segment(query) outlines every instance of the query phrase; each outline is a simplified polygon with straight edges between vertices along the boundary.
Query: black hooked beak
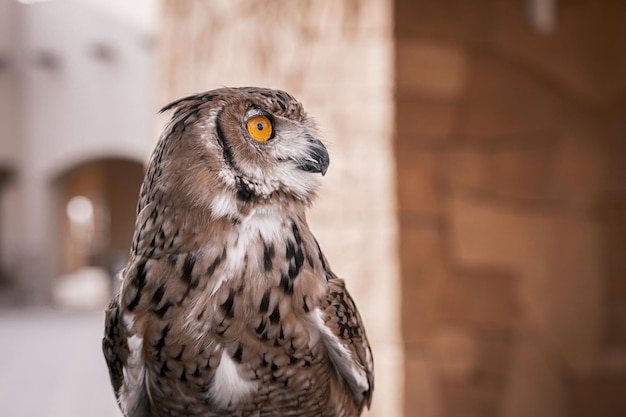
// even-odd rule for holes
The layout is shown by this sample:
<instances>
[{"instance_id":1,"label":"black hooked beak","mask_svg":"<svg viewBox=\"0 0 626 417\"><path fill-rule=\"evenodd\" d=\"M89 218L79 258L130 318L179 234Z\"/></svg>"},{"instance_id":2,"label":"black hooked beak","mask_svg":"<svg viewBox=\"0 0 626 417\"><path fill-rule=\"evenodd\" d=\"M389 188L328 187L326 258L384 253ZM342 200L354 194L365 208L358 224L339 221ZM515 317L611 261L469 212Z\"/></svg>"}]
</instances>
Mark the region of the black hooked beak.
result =
<instances>
[{"instance_id":1,"label":"black hooked beak","mask_svg":"<svg viewBox=\"0 0 626 417\"><path fill-rule=\"evenodd\" d=\"M329 164L329 155L327 149L322 143L322 142L312 136L308 135L308 146L307 155L301 158L296 159L296 163L298 168L304 171L315 173L320 173L324 176L327 171Z\"/></svg>"}]
</instances>

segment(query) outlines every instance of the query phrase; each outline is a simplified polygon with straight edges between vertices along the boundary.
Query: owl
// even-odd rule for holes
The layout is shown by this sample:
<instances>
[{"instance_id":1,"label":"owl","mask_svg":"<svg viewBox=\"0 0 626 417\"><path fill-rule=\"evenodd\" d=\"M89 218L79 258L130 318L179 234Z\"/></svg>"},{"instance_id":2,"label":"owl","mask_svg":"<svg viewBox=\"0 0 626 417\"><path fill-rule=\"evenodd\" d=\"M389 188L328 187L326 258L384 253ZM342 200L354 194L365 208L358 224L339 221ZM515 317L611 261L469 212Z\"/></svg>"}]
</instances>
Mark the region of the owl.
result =
<instances>
[{"instance_id":1,"label":"owl","mask_svg":"<svg viewBox=\"0 0 626 417\"><path fill-rule=\"evenodd\" d=\"M136 223L129 262L122 272L122 287L106 311L103 349L116 399L125 417L198 416L359 416L371 402L374 383L373 358L360 315L344 283L332 271L306 221L306 211L314 199L319 180L329 167L329 154L299 102L286 92L260 88L223 88L176 100L161 111L174 111L152 155L140 193Z\"/></svg>"}]
</instances>

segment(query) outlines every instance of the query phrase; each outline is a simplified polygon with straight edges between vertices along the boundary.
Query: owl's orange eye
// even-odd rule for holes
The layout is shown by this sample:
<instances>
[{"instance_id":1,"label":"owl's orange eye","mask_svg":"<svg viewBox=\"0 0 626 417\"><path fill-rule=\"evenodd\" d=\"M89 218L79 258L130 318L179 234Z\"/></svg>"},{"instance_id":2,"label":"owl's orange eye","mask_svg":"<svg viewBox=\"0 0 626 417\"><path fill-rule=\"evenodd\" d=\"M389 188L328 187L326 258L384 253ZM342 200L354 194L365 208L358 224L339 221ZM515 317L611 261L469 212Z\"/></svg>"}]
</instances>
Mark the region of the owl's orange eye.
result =
<instances>
[{"instance_id":1,"label":"owl's orange eye","mask_svg":"<svg viewBox=\"0 0 626 417\"><path fill-rule=\"evenodd\" d=\"M246 122L246 128L250 136L254 139L258 141L264 142L270 139L272 135L272 125L270 119L266 116L262 115L258 115L251 118Z\"/></svg>"}]
</instances>

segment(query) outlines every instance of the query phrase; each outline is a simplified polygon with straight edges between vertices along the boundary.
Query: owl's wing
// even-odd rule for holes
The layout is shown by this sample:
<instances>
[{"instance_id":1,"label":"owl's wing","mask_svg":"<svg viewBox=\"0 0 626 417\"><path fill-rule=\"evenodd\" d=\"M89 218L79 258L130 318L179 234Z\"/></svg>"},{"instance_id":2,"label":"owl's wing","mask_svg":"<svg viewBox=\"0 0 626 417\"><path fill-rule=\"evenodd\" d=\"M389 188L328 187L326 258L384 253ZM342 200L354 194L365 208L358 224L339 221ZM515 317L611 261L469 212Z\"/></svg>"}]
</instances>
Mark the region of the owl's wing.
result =
<instances>
[{"instance_id":1,"label":"owl's wing","mask_svg":"<svg viewBox=\"0 0 626 417\"><path fill-rule=\"evenodd\" d=\"M322 313L322 318L325 328L323 332L325 336L325 343L329 352L330 358L338 373L349 390L360 411L364 405L370 406L374 384L373 357L361 318L352 298L346 289L344 281L329 273L329 290L326 303Z\"/></svg>"},{"instance_id":2,"label":"owl's wing","mask_svg":"<svg viewBox=\"0 0 626 417\"><path fill-rule=\"evenodd\" d=\"M143 363L139 357L141 348L141 340L135 336L129 337L128 331L123 321L118 301L116 297L110 304L105 314L105 332L102 342L103 351L116 399L124 415L128 417L145 417L150 416L150 407L144 377L145 371Z\"/></svg>"},{"instance_id":3,"label":"owl's wing","mask_svg":"<svg viewBox=\"0 0 626 417\"><path fill-rule=\"evenodd\" d=\"M128 358L129 352L127 341L127 333L125 328L121 322L120 313L120 307L116 297L110 304L105 313L105 334L102 341L102 347L105 359L109 370L109 374L116 398L119 399L119 395L123 380L123 371L124 365Z\"/></svg>"}]
</instances>

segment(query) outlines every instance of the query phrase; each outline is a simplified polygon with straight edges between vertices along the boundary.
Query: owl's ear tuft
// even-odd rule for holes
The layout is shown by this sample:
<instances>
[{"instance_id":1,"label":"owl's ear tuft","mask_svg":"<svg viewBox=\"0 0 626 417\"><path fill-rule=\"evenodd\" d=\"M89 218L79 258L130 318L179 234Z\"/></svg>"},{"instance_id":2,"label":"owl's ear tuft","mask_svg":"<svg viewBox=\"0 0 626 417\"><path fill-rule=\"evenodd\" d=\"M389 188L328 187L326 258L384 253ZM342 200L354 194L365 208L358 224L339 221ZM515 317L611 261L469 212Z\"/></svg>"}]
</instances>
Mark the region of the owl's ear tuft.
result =
<instances>
[{"instance_id":1,"label":"owl's ear tuft","mask_svg":"<svg viewBox=\"0 0 626 417\"><path fill-rule=\"evenodd\" d=\"M181 98L170 103L166 105L159 110L159 113L163 113L173 109L186 102L209 102L213 100L218 95L214 93L199 93L201 94L196 94Z\"/></svg>"}]
</instances>

